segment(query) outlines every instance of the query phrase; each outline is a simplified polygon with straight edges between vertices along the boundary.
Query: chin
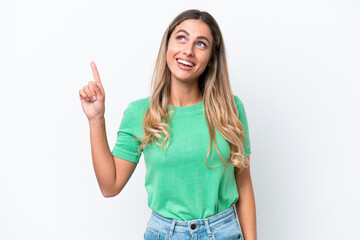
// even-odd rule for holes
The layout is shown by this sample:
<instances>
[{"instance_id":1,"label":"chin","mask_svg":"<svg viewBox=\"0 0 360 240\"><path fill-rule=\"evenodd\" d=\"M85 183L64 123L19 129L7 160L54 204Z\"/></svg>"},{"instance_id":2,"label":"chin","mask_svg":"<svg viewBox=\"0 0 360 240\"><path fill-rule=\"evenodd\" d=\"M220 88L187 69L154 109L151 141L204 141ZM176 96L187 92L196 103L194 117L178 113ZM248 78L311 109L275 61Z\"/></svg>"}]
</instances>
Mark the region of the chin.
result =
<instances>
[{"instance_id":1,"label":"chin","mask_svg":"<svg viewBox=\"0 0 360 240\"><path fill-rule=\"evenodd\" d=\"M176 74L171 73L172 77L176 80L178 80L184 82L190 82L194 81L199 77L192 74L186 74L185 72L185 74L181 72L177 73L179 74L175 73Z\"/></svg>"},{"instance_id":2,"label":"chin","mask_svg":"<svg viewBox=\"0 0 360 240\"><path fill-rule=\"evenodd\" d=\"M192 82L196 80L197 78L195 77L187 76L183 76L179 75L181 76L177 75L179 76L174 75L174 79L177 80L184 82Z\"/></svg>"}]
</instances>

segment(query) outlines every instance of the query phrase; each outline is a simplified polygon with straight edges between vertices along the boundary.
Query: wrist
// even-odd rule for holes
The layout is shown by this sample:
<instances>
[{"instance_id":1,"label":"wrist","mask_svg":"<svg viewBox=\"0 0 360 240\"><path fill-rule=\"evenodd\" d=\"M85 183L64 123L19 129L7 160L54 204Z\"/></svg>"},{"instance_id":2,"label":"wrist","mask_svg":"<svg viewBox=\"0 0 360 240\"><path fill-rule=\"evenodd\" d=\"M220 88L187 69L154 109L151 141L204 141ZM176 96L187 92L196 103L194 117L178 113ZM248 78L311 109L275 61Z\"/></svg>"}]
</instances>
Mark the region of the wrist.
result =
<instances>
[{"instance_id":1,"label":"wrist","mask_svg":"<svg viewBox=\"0 0 360 240\"><path fill-rule=\"evenodd\" d=\"M89 123L89 124L93 124L100 123L105 121L104 116L99 116L101 117L93 117L95 118L88 119Z\"/></svg>"}]
</instances>

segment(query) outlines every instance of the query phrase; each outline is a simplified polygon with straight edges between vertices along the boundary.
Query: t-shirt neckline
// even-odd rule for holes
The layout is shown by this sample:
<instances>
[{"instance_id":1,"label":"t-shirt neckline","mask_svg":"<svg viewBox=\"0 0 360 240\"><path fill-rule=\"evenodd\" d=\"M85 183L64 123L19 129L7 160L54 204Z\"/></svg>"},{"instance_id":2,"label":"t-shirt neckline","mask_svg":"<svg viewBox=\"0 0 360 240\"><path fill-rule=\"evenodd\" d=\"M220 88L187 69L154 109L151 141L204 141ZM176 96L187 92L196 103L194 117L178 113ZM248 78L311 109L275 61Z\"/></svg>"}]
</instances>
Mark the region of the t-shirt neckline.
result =
<instances>
[{"instance_id":1,"label":"t-shirt neckline","mask_svg":"<svg viewBox=\"0 0 360 240\"><path fill-rule=\"evenodd\" d=\"M203 101L200 101L202 102L193 105L180 107L180 106L167 105L171 110L175 110L176 113L187 113L197 111L203 109Z\"/></svg>"}]
</instances>

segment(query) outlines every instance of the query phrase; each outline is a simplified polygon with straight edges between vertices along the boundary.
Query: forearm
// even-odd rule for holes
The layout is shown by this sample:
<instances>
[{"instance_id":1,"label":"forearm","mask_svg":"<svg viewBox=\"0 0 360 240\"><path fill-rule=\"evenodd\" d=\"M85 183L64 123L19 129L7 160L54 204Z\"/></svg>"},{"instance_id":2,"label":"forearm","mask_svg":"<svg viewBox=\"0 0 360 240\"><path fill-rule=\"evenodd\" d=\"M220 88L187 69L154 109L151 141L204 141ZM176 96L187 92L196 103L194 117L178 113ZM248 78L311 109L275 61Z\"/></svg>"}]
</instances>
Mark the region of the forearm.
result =
<instances>
[{"instance_id":1,"label":"forearm","mask_svg":"<svg viewBox=\"0 0 360 240\"><path fill-rule=\"evenodd\" d=\"M239 194L239 198L235 205L236 207L237 212L243 235L244 239L247 240L255 240L257 239L256 230L256 217L255 200L253 191L252 184L248 185L238 189Z\"/></svg>"},{"instance_id":2,"label":"forearm","mask_svg":"<svg viewBox=\"0 0 360 240\"><path fill-rule=\"evenodd\" d=\"M103 195L106 196L111 195L114 190L116 175L115 163L108 145L106 133L105 121L104 117L98 119L89 121L90 130L91 150L94 169L98 183Z\"/></svg>"}]
</instances>

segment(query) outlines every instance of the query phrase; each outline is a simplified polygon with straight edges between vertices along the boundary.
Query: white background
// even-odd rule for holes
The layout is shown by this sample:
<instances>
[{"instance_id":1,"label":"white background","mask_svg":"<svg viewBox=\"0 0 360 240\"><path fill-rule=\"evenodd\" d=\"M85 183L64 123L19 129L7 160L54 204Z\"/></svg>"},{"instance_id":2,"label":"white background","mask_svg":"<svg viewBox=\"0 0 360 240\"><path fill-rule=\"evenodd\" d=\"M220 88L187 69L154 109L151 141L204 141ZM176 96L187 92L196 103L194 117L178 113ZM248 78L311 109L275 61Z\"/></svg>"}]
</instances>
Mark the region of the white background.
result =
<instances>
[{"instance_id":1,"label":"white background","mask_svg":"<svg viewBox=\"0 0 360 240\"><path fill-rule=\"evenodd\" d=\"M192 8L208 11L218 21L224 37L233 92L243 101L248 119L252 151L251 158L251 170L256 202L258 239L274 240L305 239L358 239L360 224L359 164L360 130L359 94L360 66L360 4L357 0L239 1L107 1L54 1L22 1L0 2L0 69L1 74L0 115L0 239L8 240L15 239L142 239L151 211L147 205L147 196L144 184L145 168L143 156L131 179L121 193L113 198L104 198L100 192L92 165L88 122L81 108L78 91L93 78L89 62L93 59L98 67L106 94L106 110L105 115L109 147L113 148L123 112L130 101L149 96L151 75L163 33L173 18L182 11Z\"/></svg>"}]
</instances>

